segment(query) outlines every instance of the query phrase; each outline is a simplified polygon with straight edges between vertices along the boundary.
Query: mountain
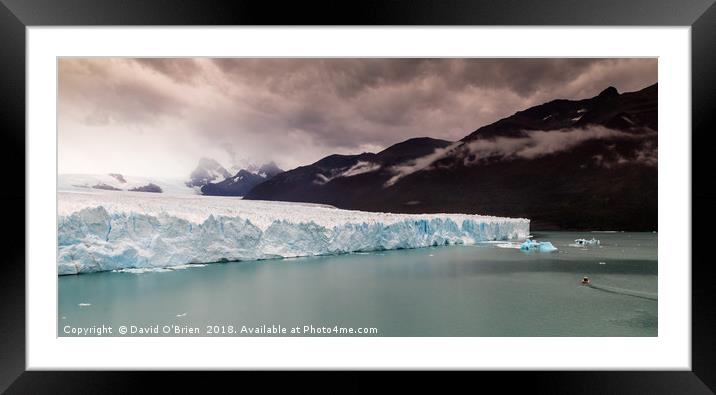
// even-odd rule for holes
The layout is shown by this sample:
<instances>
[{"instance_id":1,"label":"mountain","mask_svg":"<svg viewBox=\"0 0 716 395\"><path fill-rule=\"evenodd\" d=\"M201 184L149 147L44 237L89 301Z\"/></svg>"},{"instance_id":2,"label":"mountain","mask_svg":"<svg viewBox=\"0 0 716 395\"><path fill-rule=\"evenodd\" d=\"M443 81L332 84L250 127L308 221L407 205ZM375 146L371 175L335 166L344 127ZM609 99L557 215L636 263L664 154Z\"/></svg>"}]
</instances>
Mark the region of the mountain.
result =
<instances>
[{"instance_id":1,"label":"mountain","mask_svg":"<svg viewBox=\"0 0 716 395\"><path fill-rule=\"evenodd\" d=\"M201 187L211 182L216 182L221 181L230 177L230 173L220 164L216 160L209 158L201 158L197 166L190 175L190 180L186 182L186 185L190 187Z\"/></svg>"},{"instance_id":2,"label":"mountain","mask_svg":"<svg viewBox=\"0 0 716 395\"><path fill-rule=\"evenodd\" d=\"M208 183L200 188L203 195L226 196L244 196L254 187L266 181L283 172L274 162L270 162L259 167L253 167L252 171L244 169L239 170L233 177L229 177L222 181L214 183Z\"/></svg>"},{"instance_id":3,"label":"mountain","mask_svg":"<svg viewBox=\"0 0 716 395\"><path fill-rule=\"evenodd\" d=\"M273 161L259 167L254 173L266 179L272 178L276 175L283 172L282 168L281 170Z\"/></svg>"},{"instance_id":4,"label":"mountain","mask_svg":"<svg viewBox=\"0 0 716 395\"><path fill-rule=\"evenodd\" d=\"M513 115L478 129L461 140L466 142L480 138L503 137L521 137L533 130L554 130L585 127L589 125L599 125L618 130L629 130L634 127L657 130L657 85L655 84L637 92L621 94L613 87L609 87L593 98L575 101L569 100L556 100L518 112Z\"/></svg>"},{"instance_id":5,"label":"mountain","mask_svg":"<svg viewBox=\"0 0 716 395\"><path fill-rule=\"evenodd\" d=\"M449 146L452 142L424 137L426 138L414 138L392 146L378 153L364 153L356 155L330 155L310 165L297 168L277 175L270 180L256 186L246 195L244 199L275 200L309 202L318 202L352 208L359 206L361 202L352 200L375 191L382 193L381 185L389 168L401 163L423 157L439 149Z\"/></svg>"},{"instance_id":6,"label":"mountain","mask_svg":"<svg viewBox=\"0 0 716 395\"><path fill-rule=\"evenodd\" d=\"M58 174L58 190L65 191L84 191L86 192L94 190L117 191L142 192L162 193L176 195L196 195L197 191L193 188L187 186L185 180L180 178L158 177L134 176L115 173L107 174Z\"/></svg>"},{"instance_id":7,"label":"mountain","mask_svg":"<svg viewBox=\"0 0 716 395\"><path fill-rule=\"evenodd\" d=\"M149 183L149 184L130 189L128 191L141 192L162 193L163 191L161 187L153 183Z\"/></svg>"},{"instance_id":8,"label":"mountain","mask_svg":"<svg viewBox=\"0 0 716 395\"><path fill-rule=\"evenodd\" d=\"M257 186L246 195L245 199L277 200L324 203L347 209L412 213L456 212L530 218L534 229L630 230L657 231L657 129L658 88L656 84L639 91L621 94L611 86L594 97L581 100L556 100L524 110L474 131L455 143L430 139L412 139L395 145L377 154L331 155L313 164L285 172Z\"/></svg>"}]
</instances>

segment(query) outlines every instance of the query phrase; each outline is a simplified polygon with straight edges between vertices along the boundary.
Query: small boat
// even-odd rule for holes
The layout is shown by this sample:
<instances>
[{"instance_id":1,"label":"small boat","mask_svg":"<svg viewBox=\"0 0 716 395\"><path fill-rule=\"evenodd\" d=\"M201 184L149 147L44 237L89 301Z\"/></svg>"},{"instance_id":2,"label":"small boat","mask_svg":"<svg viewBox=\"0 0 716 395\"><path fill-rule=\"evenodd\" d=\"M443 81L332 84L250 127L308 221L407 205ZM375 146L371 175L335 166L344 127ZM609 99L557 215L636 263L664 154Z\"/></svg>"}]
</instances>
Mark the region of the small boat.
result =
<instances>
[{"instance_id":1,"label":"small boat","mask_svg":"<svg viewBox=\"0 0 716 395\"><path fill-rule=\"evenodd\" d=\"M591 280L586 276L581 280L581 285L589 285L591 284Z\"/></svg>"},{"instance_id":2,"label":"small boat","mask_svg":"<svg viewBox=\"0 0 716 395\"><path fill-rule=\"evenodd\" d=\"M553 246L551 242L547 241L540 242L532 240L533 239L528 239L520 245L520 250L525 251L529 251L550 252L557 251L557 248Z\"/></svg>"},{"instance_id":3,"label":"small boat","mask_svg":"<svg viewBox=\"0 0 716 395\"><path fill-rule=\"evenodd\" d=\"M575 239L575 245L580 247L589 246L600 245L600 241L594 238L590 240L584 239L585 238Z\"/></svg>"}]
</instances>

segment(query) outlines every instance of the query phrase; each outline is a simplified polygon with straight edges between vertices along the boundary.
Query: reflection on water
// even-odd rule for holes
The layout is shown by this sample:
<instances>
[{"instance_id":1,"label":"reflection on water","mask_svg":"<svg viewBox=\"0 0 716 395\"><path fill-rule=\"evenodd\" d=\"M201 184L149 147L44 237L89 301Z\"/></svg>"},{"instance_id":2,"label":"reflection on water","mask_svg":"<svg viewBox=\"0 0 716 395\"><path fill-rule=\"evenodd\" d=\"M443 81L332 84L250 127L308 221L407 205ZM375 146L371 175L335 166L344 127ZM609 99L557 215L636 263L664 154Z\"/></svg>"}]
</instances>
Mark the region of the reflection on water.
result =
<instances>
[{"instance_id":1,"label":"reflection on water","mask_svg":"<svg viewBox=\"0 0 716 395\"><path fill-rule=\"evenodd\" d=\"M560 251L554 253L524 252L492 243L478 246L459 246L307 258L215 264L167 272L134 274L109 272L59 277L58 334L63 337L64 326L173 324L202 327L209 325L257 326L261 325L304 326L376 327L380 336L657 336L657 235L650 233L598 233L540 232L535 239L551 241ZM569 247L577 238L601 238L601 247ZM594 287L580 286L582 276L589 276Z\"/></svg>"}]
</instances>

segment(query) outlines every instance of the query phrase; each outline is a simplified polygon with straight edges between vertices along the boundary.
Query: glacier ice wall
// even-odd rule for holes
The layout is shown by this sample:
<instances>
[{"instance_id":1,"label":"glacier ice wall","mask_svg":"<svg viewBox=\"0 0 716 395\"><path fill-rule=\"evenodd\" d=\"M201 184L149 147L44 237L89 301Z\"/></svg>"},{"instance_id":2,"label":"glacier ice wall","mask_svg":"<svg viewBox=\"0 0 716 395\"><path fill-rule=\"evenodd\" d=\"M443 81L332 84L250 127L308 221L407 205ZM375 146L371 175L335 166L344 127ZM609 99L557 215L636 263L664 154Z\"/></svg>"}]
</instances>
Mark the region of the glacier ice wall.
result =
<instances>
[{"instance_id":1,"label":"glacier ice wall","mask_svg":"<svg viewBox=\"0 0 716 395\"><path fill-rule=\"evenodd\" d=\"M215 210L224 213L220 215L210 214L202 220L160 210L151 209L146 203L131 210L108 209L103 205L93 205L70 212L60 212L58 219L58 271L60 275L133 268L151 268L175 266L192 263L203 263L320 255L473 243L495 240L523 240L529 233L529 220L454 214L436 215L406 215L358 212L325 207L313 207L301 204L289 205L287 211L297 214L268 218L262 217L252 218L245 209L240 215L227 215L227 210ZM315 220L300 220L313 215ZM239 204L226 200L221 204ZM243 206L254 202L242 202Z\"/></svg>"}]
</instances>

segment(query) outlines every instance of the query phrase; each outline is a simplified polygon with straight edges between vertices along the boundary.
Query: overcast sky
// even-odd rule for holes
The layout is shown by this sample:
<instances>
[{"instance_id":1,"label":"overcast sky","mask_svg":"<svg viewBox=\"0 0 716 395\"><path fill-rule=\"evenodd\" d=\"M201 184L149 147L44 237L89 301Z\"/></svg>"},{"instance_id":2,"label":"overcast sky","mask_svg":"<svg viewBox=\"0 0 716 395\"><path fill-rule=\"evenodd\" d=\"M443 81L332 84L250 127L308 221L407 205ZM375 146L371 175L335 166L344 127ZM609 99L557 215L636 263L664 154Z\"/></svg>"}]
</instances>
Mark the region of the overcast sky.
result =
<instances>
[{"instance_id":1,"label":"overcast sky","mask_svg":"<svg viewBox=\"0 0 716 395\"><path fill-rule=\"evenodd\" d=\"M426 136L456 141L478 128L531 106L558 98L577 99L592 97L608 86L615 86L620 92L635 91L657 82L657 59L206 59L171 59L69 58L59 60L59 173L101 173L116 172L131 175L187 177L202 156L214 158L226 166L241 165L244 161L265 162L272 160L285 170L311 163L329 154L375 152L408 138Z\"/></svg>"}]
</instances>

